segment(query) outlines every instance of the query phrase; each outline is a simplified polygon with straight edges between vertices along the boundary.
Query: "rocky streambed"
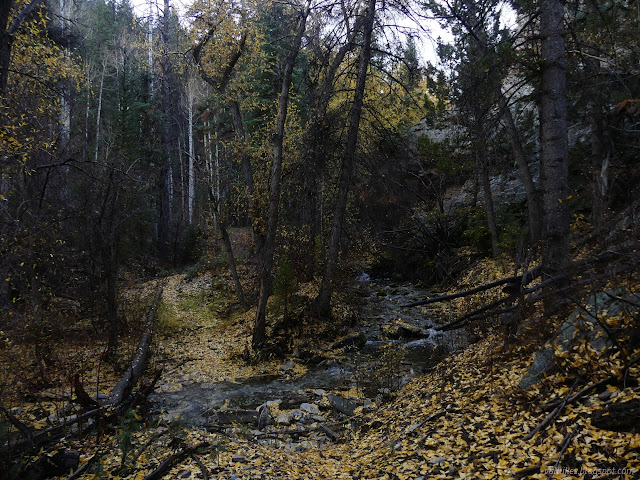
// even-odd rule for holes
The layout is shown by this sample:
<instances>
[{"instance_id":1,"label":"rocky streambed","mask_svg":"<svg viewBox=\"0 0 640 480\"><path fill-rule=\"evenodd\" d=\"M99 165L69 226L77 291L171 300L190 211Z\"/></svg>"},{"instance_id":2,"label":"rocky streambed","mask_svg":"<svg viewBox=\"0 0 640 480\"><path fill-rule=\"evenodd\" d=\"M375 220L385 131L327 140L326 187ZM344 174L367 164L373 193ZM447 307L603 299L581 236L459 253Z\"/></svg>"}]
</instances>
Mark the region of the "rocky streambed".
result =
<instances>
[{"instance_id":1,"label":"rocky streambed","mask_svg":"<svg viewBox=\"0 0 640 480\"><path fill-rule=\"evenodd\" d=\"M359 323L352 331L325 348L320 354L307 352L302 345L273 372L216 382L194 381L187 377L182 378L179 367L172 375L172 385L162 383L150 397L154 410L166 421L175 420L215 430L245 431L262 441L280 441L288 448L299 449L314 444L336 440L352 415L359 409L373 410L393 391L427 370L449 353L464 346L467 340L461 332L438 332L436 321L419 308L405 309L401 305L430 296L429 292L409 284L383 280L373 281L362 275L355 290L363 301Z\"/></svg>"}]
</instances>

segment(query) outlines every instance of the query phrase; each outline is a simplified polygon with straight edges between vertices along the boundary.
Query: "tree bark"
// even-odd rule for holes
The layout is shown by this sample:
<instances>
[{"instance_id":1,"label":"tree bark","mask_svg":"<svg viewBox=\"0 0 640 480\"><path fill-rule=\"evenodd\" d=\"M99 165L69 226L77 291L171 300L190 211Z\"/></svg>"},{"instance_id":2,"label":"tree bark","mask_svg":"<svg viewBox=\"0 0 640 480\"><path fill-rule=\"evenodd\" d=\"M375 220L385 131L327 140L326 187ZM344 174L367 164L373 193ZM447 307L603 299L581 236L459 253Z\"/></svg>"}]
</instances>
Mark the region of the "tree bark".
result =
<instances>
[{"instance_id":1,"label":"tree bark","mask_svg":"<svg viewBox=\"0 0 640 480\"><path fill-rule=\"evenodd\" d=\"M162 135L165 152L165 156L161 170L160 188L161 192L159 210L160 215L158 233L159 250L161 257L168 259L170 250L173 218L173 184L172 165L175 148L175 139L172 133L172 123L171 119L172 105L173 68L169 55L169 33L170 7L169 0L164 0L163 22L161 34L163 47L161 87L162 91L162 98L163 120Z\"/></svg>"},{"instance_id":2,"label":"tree bark","mask_svg":"<svg viewBox=\"0 0 640 480\"><path fill-rule=\"evenodd\" d=\"M479 171L480 179L483 193L484 207L491 238L492 254L494 258L499 256L500 252L498 244L498 233L493 199L490 185L490 181L487 163L486 147L481 140L482 132L478 132L478 142L476 154L477 156L477 167Z\"/></svg>"},{"instance_id":3,"label":"tree bark","mask_svg":"<svg viewBox=\"0 0 640 480\"><path fill-rule=\"evenodd\" d=\"M339 252L340 239L345 215L348 196L355 159L361 115L364 101L364 94L367 77L367 72L371 55L371 42L375 16L376 0L369 0L365 20L363 25L364 31L362 47L360 54L353 104L351 109L346 144L342 162L335 209L333 218L325 269L319 294L315 302L315 307L318 314L322 316L329 316L331 309L331 301L335 271Z\"/></svg>"},{"instance_id":4,"label":"tree bark","mask_svg":"<svg viewBox=\"0 0 640 480\"><path fill-rule=\"evenodd\" d=\"M564 33L564 0L542 0L540 6L540 26L542 41L542 65L541 110L540 124L541 128L541 164L543 175L543 193L545 218L544 227L543 262L550 275L558 271L570 260L569 249L570 218L567 201L569 195L568 176L567 102L566 59Z\"/></svg>"},{"instance_id":5,"label":"tree bark","mask_svg":"<svg viewBox=\"0 0 640 480\"><path fill-rule=\"evenodd\" d=\"M289 92L294 65L299 52L306 27L306 22L310 9L310 3L308 3L301 15L295 39L285 63L274 138L273 151L273 161L271 169L267 226L264 244L259 254L260 270L260 286L257 312L253 329L252 346L254 350L259 350L266 343L266 333L265 329L267 301L272 292L273 283L272 272L274 260L275 239L278 225L280 199L282 186L281 181L283 157L283 145L289 98Z\"/></svg>"},{"instance_id":6,"label":"tree bark","mask_svg":"<svg viewBox=\"0 0 640 480\"><path fill-rule=\"evenodd\" d=\"M231 272L239 302L246 308L248 305L244 291L237 272L237 268L234 254L232 246L225 222L220 217L220 210L218 201L211 185L209 186L209 196L211 201L214 206L214 217L218 227L228 259L229 267Z\"/></svg>"},{"instance_id":7,"label":"tree bark","mask_svg":"<svg viewBox=\"0 0 640 480\"><path fill-rule=\"evenodd\" d=\"M193 80L190 80L188 88L188 147L189 151L188 170L188 220L189 226L193 226L193 215L195 196L195 176L194 167L195 157L193 131L193 100L194 95L193 88Z\"/></svg>"},{"instance_id":8,"label":"tree bark","mask_svg":"<svg viewBox=\"0 0 640 480\"><path fill-rule=\"evenodd\" d=\"M522 145L521 139L510 110L506 100L499 86L495 86L497 87L498 102L507 131L511 148L518 167L520 178L524 186L527 199L529 232L531 243L538 243L542 238L542 227L543 213L538 192L535 186Z\"/></svg>"},{"instance_id":9,"label":"tree bark","mask_svg":"<svg viewBox=\"0 0 640 480\"><path fill-rule=\"evenodd\" d=\"M143 336L142 335L135 355L128 369L110 393L107 405L120 405L126 397L131 391L144 372L153 333L153 325L155 318L157 308L162 296L162 287L158 287L151 307L145 323Z\"/></svg>"}]
</instances>

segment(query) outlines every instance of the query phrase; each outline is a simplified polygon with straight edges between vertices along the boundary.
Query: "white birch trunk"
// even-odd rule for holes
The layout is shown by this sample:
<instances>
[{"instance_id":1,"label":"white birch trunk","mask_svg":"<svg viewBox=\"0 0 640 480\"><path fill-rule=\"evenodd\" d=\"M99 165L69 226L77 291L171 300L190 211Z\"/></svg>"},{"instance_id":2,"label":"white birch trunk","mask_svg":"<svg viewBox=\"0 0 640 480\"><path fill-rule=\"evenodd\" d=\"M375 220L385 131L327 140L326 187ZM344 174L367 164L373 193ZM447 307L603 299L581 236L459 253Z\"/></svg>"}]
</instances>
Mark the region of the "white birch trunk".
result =
<instances>
[{"instance_id":1,"label":"white birch trunk","mask_svg":"<svg viewBox=\"0 0 640 480\"><path fill-rule=\"evenodd\" d=\"M191 227L193 224L193 215L195 195L194 151L193 130L193 103L194 97L193 82L189 82L188 101L188 140L189 144L188 175L188 222Z\"/></svg>"},{"instance_id":2,"label":"white birch trunk","mask_svg":"<svg viewBox=\"0 0 640 480\"><path fill-rule=\"evenodd\" d=\"M97 164L98 160L99 150L100 134L101 112L105 72L106 68L106 59L103 59L103 65L100 84L98 100L98 106L96 116L96 127L95 150L94 159Z\"/></svg>"}]
</instances>

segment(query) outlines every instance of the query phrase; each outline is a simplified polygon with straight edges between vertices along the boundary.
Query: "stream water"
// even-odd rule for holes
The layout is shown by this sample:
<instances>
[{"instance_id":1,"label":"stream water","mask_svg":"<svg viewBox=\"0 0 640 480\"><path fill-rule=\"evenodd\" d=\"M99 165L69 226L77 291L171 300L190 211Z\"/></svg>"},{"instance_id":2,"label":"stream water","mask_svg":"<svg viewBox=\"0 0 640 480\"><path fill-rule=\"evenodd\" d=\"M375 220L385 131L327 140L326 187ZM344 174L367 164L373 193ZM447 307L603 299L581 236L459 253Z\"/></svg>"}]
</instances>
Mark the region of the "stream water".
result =
<instances>
[{"instance_id":1,"label":"stream water","mask_svg":"<svg viewBox=\"0 0 640 480\"><path fill-rule=\"evenodd\" d=\"M205 383L184 383L180 391L157 391L149 397L156 410L163 413L166 419L180 418L190 424L202 425L208 423L212 414L220 409L252 410L268 401L280 401L280 409L297 408L301 403L318 401L326 390L346 390L354 386L359 387L371 398L407 383L413 377L421 374L448 353L462 347L467 343L463 332L438 332L433 319L426 317L424 311L418 308L402 309L401 305L428 297L431 293L407 283L397 283L383 280L369 281L368 277L360 276L357 289L362 297L362 316L358 330L364 334L364 344L360 335L360 348L326 352L327 360L312 368L304 375L293 378L289 377L283 364L282 375L261 375L233 382ZM398 324L406 329L398 334ZM380 381L383 376L386 383Z\"/></svg>"}]
</instances>

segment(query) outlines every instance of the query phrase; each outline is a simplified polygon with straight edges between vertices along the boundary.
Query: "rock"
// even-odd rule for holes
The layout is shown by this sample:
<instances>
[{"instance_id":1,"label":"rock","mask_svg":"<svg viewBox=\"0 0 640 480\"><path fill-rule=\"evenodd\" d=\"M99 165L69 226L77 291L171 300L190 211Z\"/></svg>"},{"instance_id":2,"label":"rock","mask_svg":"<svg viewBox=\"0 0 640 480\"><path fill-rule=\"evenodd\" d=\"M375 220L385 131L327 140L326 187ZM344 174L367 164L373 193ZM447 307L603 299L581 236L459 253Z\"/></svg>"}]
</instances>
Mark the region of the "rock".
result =
<instances>
[{"instance_id":1,"label":"rock","mask_svg":"<svg viewBox=\"0 0 640 480\"><path fill-rule=\"evenodd\" d=\"M580 339L588 342L593 349L602 353L613 345L606 333L594 317L583 310L600 315L606 311L606 316L616 316L624 312L635 315L639 309L630 305L626 301L633 302L633 298L622 297L622 301L614 298L625 294L619 291L610 291L596 294L587 304L584 308L578 308L566 319L553 336L535 356L532 364L520 381L519 387L526 390L540 381L553 370L556 360L555 348L559 348L562 352L568 352Z\"/></svg>"},{"instance_id":2,"label":"rock","mask_svg":"<svg viewBox=\"0 0 640 480\"><path fill-rule=\"evenodd\" d=\"M427 462L430 463L432 465L438 465L443 463L447 461L448 460L444 457L438 457L431 459Z\"/></svg>"},{"instance_id":3,"label":"rock","mask_svg":"<svg viewBox=\"0 0 640 480\"><path fill-rule=\"evenodd\" d=\"M323 423L321 422L326 422L326 418L325 417L321 415L317 415L313 414L314 415L310 415L310 417L313 421Z\"/></svg>"},{"instance_id":4,"label":"rock","mask_svg":"<svg viewBox=\"0 0 640 480\"><path fill-rule=\"evenodd\" d=\"M296 409L295 409L290 412L292 420L298 421L302 419L304 415L300 410Z\"/></svg>"},{"instance_id":5,"label":"rock","mask_svg":"<svg viewBox=\"0 0 640 480\"><path fill-rule=\"evenodd\" d=\"M232 457L232 462L239 463L246 463L246 457L241 455L235 455L233 456Z\"/></svg>"},{"instance_id":6,"label":"rock","mask_svg":"<svg viewBox=\"0 0 640 480\"><path fill-rule=\"evenodd\" d=\"M179 474L180 478L187 478L191 477L191 471L187 470L182 470Z\"/></svg>"},{"instance_id":7,"label":"rock","mask_svg":"<svg viewBox=\"0 0 640 480\"><path fill-rule=\"evenodd\" d=\"M365 335L363 332L359 332L348 335L337 341L332 345L331 349L347 348L362 349L366 343L367 340Z\"/></svg>"},{"instance_id":8,"label":"rock","mask_svg":"<svg viewBox=\"0 0 640 480\"><path fill-rule=\"evenodd\" d=\"M321 397L325 395L326 393L326 391L322 389L316 389L312 391L314 394Z\"/></svg>"},{"instance_id":9,"label":"rock","mask_svg":"<svg viewBox=\"0 0 640 480\"><path fill-rule=\"evenodd\" d=\"M259 417L259 413L255 411L250 411L238 410L236 411L224 411L216 412L212 417L212 422L218 424L225 425L229 425L234 423L249 424L257 425Z\"/></svg>"},{"instance_id":10,"label":"rock","mask_svg":"<svg viewBox=\"0 0 640 480\"><path fill-rule=\"evenodd\" d=\"M395 324L385 325L383 328L383 332L388 339L414 339L425 338L429 336L429 333L423 331L418 327L406 323L400 320L396 320Z\"/></svg>"},{"instance_id":11,"label":"rock","mask_svg":"<svg viewBox=\"0 0 640 480\"><path fill-rule=\"evenodd\" d=\"M257 423L257 427L260 431L264 429L267 425L271 423L271 415L269 405L265 404L259 408L259 415Z\"/></svg>"},{"instance_id":12,"label":"rock","mask_svg":"<svg viewBox=\"0 0 640 480\"><path fill-rule=\"evenodd\" d=\"M317 405L308 403L302 403L300 406L300 410L303 410L302 411L310 414L317 415L321 412L320 411Z\"/></svg>"},{"instance_id":13,"label":"rock","mask_svg":"<svg viewBox=\"0 0 640 480\"><path fill-rule=\"evenodd\" d=\"M292 419L292 415L291 412L285 412L278 415L275 420L277 424L284 425L290 425Z\"/></svg>"},{"instance_id":14,"label":"rock","mask_svg":"<svg viewBox=\"0 0 640 480\"><path fill-rule=\"evenodd\" d=\"M610 391L610 390L606 390L604 391L598 395L598 398L603 401L609 399L611 396L613 392Z\"/></svg>"},{"instance_id":15,"label":"rock","mask_svg":"<svg viewBox=\"0 0 640 480\"><path fill-rule=\"evenodd\" d=\"M319 425L318 428L327 435L328 438L335 442L339 437L340 435L326 425Z\"/></svg>"},{"instance_id":16,"label":"rock","mask_svg":"<svg viewBox=\"0 0 640 480\"><path fill-rule=\"evenodd\" d=\"M326 362L328 359L327 357L317 354L315 354L309 358L306 363L311 366L319 366L322 362Z\"/></svg>"},{"instance_id":17,"label":"rock","mask_svg":"<svg viewBox=\"0 0 640 480\"><path fill-rule=\"evenodd\" d=\"M337 411L344 414L348 416L352 416L355 410L358 406L358 404L352 400L336 395L330 394L326 397L328 397L329 401L334 407Z\"/></svg>"},{"instance_id":18,"label":"rock","mask_svg":"<svg viewBox=\"0 0 640 480\"><path fill-rule=\"evenodd\" d=\"M295 366L295 364L292 359L284 364L280 366L280 370L284 373L290 373L294 370Z\"/></svg>"}]
</instances>

